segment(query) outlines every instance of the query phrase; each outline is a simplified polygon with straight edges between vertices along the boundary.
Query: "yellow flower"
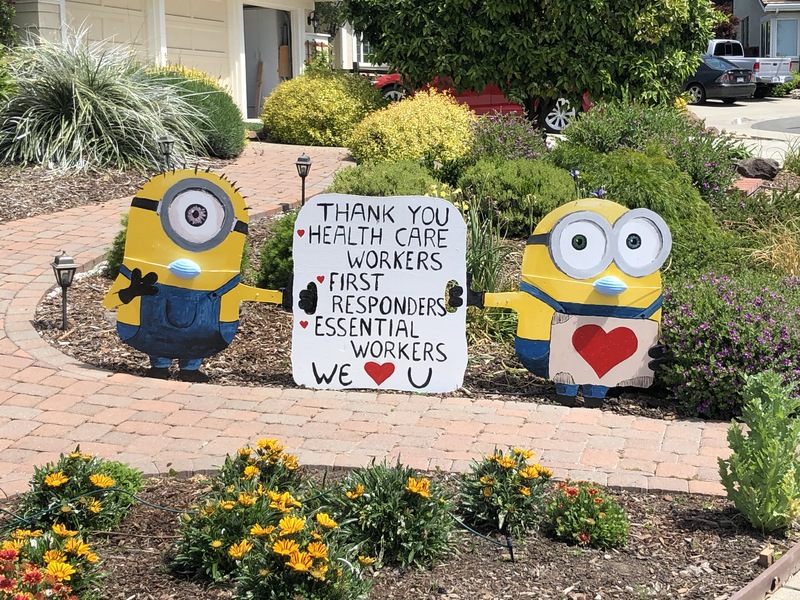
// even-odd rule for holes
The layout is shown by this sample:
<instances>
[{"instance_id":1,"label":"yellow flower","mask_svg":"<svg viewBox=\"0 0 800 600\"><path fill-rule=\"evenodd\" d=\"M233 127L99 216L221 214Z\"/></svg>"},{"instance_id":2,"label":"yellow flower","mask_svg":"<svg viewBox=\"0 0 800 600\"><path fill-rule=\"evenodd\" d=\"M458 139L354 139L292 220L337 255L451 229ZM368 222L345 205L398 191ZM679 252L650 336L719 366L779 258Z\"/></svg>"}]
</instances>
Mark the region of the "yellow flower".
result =
<instances>
[{"instance_id":1,"label":"yellow flower","mask_svg":"<svg viewBox=\"0 0 800 600\"><path fill-rule=\"evenodd\" d=\"M258 448L268 451L281 452L283 451L284 446L280 445L276 439L270 439L264 438L259 440L258 440L256 444Z\"/></svg>"},{"instance_id":2,"label":"yellow flower","mask_svg":"<svg viewBox=\"0 0 800 600\"><path fill-rule=\"evenodd\" d=\"M96 499L92 499L89 503L88 507L87 507L90 512L97 514L102 511L102 505L100 501Z\"/></svg>"},{"instance_id":3,"label":"yellow flower","mask_svg":"<svg viewBox=\"0 0 800 600\"><path fill-rule=\"evenodd\" d=\"M530 450L525 450L517 447L513 448L513 453L517 456L522 456L522 458L526 460L531 458L534 456L534 452Z\"/></svg>"},{"instance_id":4,"label":"yellow flower","mask_svg":"<svg viewBox=\"0 0 800 600\"><path fill-rule=\"evenodd\" d=\"M244 470L244 479L250 479L259 475L260 469L253 465L247 465Z\"/></svg>"},{"instance_id":5,"label":"yellow flower","mask_svg":"<svg viewBox=\"0 0 800 600\"><path fill-rule=\"evenodd\" d=\"M497 464L506 469L514 468L517 464L516 460L509 456L496 459Z\"/></svg>"},{"instance_id":6,"label":"yellow flower","mask_svg":"<svg viewBox=\"0 0 800 600\"><path fill-rule=\"evenodd\" d=\"M363 484L358 484L354 490L345 492L347 497L352 500L356 499L363 495L364 489Z\"/></svg>"},{"instance_id":7,"label":"yellow flower","mask_svg":"<svg viewBox=\"0 0 800 600\"><path fill-rule=\"evenodd\" d=\"M519 488L519 492L523 495L526 496L530 496L530 494L531 492L529 487L522 486Z\"/></svg>"},{"instance_id":8,"label":"yellow flower","mask_svg":"<svg viewBox=\"0 0 800 600\"><path fill-rule=\"evenodd\" d=\"M93 454L83 453L81 457L85 462L87 462L91 461L94 457L94 455Z\"/></svg>"},{"instance_id":9,"label":"yellow flower","mask_svg":"<svg viewBox=\"0 0 800 600\"><path fill-rule=\"evenodd\" d=\"M296 470L298 467L298 460L296 456L288 454L284 454L282 458L283 463L285 467L289 470Z\"/></svg>"},{"instance_id":10,"label":"yellow flower","mask_svg":"<svg viewBox=\"0 0 800 600\"><path fill-rule=\"evenodd\" d=\"M74 568L69 564L65 562L49 562L46 569L47 573L55 578L59 581L66 581L70 580L72 574L76 572Z\"/></svg>"},{"instance_id":11,"label":"yellow flower","mask_svg":"<svg viewBox=\"0 0 800 600\"><path fill-rule=\"evenodd\" d=\"M316 566L318 567L311 569L310 574L315 578L324 581L328 570L328 566L324 564Z\"/></svg>"},{"instance_id":12,"label":"yellow flower","mask_svg":"<svg viewBox=\"0 0 800 600\"><path fill-rule=\"evenodd\" d=\"M245 539L238 544L234 544L229 548L228 553L231 557L237 560L241 559L245 554L251 550L252 550L253 545Z\"/></svg>"},{"instance_id":13,"label":"yellow flower","mask_svg":"<svg viewBox=\"0 0 800 600\"><path fill-rule=\"evenodd\" d=\"M280 535L282 536L294 534L302 530L305 525L305 519L289 516L283 518L279 521Z\"/></svg>"},{"instance_id":14,"label":"yellow flower","mask_svg":"<svg viewBox=\"0 0 800 600\"><path fill-rule=\"evenodd\" d=\"M430 483L428 479L423 477L418 480L413 477L408 477L408 483L405 489L410 492L415 493L425 498L430 498L429 485Z\"/></svg>"},{"instance_id":15,"label":"yellow flower","mask_svg":"<svg viewBox=\"0 0 800 600\"><path fill-rule=\"evenodd\" d=\"M526 479L531 479L538 478L540 473L536 465L531 465L533 466L528 466L523 468L519 470L519 475Z\"/></svg>"},{"instance_id":16,"label":"yellow flower","mask_svg":"<svg viewBox=\"0 0 800 600\"><path fill-rule=\"evenodd\" d=\"M482 491L484 497L490 497L492 494L492 489L488 487L484 487Z\"/></svg>"},{"instance_id":17,"label":"yellow flower","mask_svg":"<svg viewBox=\"0 0 800 600\"><path fill-rule=\"evenodd\" d=\"M336 521L331 518L327 513L317 513L316 518L317 522L324 528L333 529L337 527Z\"/></svg>"},{"instance_id":18,"label":"yellow flower","mask_svg":"<svg viewBox=\"0 0 800 600\"><path fill-rule=\"evenodd\" d=\"M259 571L259 575L263 577L267 577L270 575L270 571L267 569L260 569Z\"/></svg>"},{"instance_id":19,"label":"yellow flower","mask_svg":"<svg viewBox=\"0 0 800 600\"><path fill-rule=\"evenodd\" d=\"M36 538L42 536L43 533L42 530L38 530L16 529L12 534L12 539L19 539Z\"/></svg>"},{"instance_id":20,"label":"yellow flower","mask_svg":"<svg viewBox=\"0 0 800 600\"><path fill-rule=\"evenodd\" d=\"M58 550L49 550L44 553L43 558L44 562L49 563L61 563L66 562L66 555L62 551Z\"/></svg>"},{"instance_id":21,"label":"yellow flower","mask_svg":"<svg viewBox=\"0 0 800 600\"><path fill-rule=\"evenodd\" d=\"M263 536L270 535L276 528L273 526L262 527L260 524L256 524L251 527L250 531L250 535L259 536Z\"/></svg>"},{"instance_id":22,"label":"yellow flower","mask_svg":"<svg viewBox=\"0 0 800 600\"><path fill-rule=\"evenodd\" d=\"M288 566L297 571L309 571L313 565L313 560L308 553L300 551L296 551L291 554L289 559L286 564Z\"/></svg>"},{"instance_id":23,"label":"yellow flower","mask_svg":"<svg viewBox=\"0 0 800 600\"><path fill-rule=\"evenodd\" d=\"M247 493L240 493L238 496L238 501L242 506L249 507L254 505L256 501L255 497Z\"/></svg>"},{"instance_id":24,"label":"yellow flower","mask_svg":"<svg viewBox=\"0 0 800 600\"><path fill-rule=\"evenodd\" d=\"M301 503L294 499L289 492L284 492L280 494L269 490L268 495L271 501L270 507L281 511L282 512L289 512L292 507L300 507Z\"/></svg>"},{"instance_id":25,"label":"yellow flower","mask_svg":"<svg viewBox=\"0 0 800 600\"><path fill-rule=\"evenodd\" d=\"M286 539L282 539L275 542L272 548L275 553L280 555L284 555L288 556L295 552L299 550L299 545L295 541Z\"/></svg>"},{"instance_id":26,"label":"yellow flower","mask_svg":"<svg viewBox=\"0 0 800 600\"><path fill-rule=\"evenodd\" d=\"M19 552L25 544L22 540L3 540L0 544L0 550L15 550Z\"/></svg>"},{"instance_id":27,"label":"yellow flower","mask_svg":"<svg viewBox=\"0 0 800 600\"><path fill-rule=\"evenodd\" d=\"M50 487L58 487L66 483L69 479L63 472L59 471L54 473L48 474L44 479L44 484Z\"/></svg>"},{"instance_id":28,"label":"yellow flower","mask_svg":"<svg viewBox=\"0 0 800 600\"><path fill-rule=\"evenodd\" d=\"M535 465L539 468L538 469L540 475L546 478L548 478L552 477L553 473L554 472L550 469L546 468L539 465Z\"/></svg>"},{"instance_id":29,"label":"yellow flower","mask_svg":"<svg viewBox=\"0 0 800 600\"><path fill-rule=\"evenodd\" d=\"M90 552L84 556L85 560L90 563L94 563L98 562L99 558L98 555L92 552Z\"/></svg>"},{"instance_id":30,"label":"yellow flower","mask_svg":"<svg viewBox=\"0 0 800 600\"><path fill-rule=\"evenodd\" d=\"M90 553L90 545L77 538L71 538L65 543L64 550L68 553L77 554L75 555L82 556Z\"/></svg>"},{"instance_id":31,"label":"yellow flower","mask_svg":"<svg viewBox=\"0 0 800 600\"><path fill-rule=\"evenodd\" d=\"M238 454L243 457L249 457L252 451L253 450L249 447L245 447L238 449Z\"/></svg>"},{"instance_id":32,"label":"yellow flower","mask_svg":"<svg viewBox=\"0 0 800 600\"><path fill-rule=\"evenodd\" d=\"M359 555L358 560L362 565L367 566L374 564L376 562L376 558Z\"/></svg>"},{"instance_id":33,"label":"yellow flower","mask_svg":"<svg viewBox=\"0 0 800 600\"><path fill-rule=\"evenodd\" d=\"M227 501L223 501L219 503L219 505L222 509L227 510L229 511L234 509L236 505L236 502L229 500Z\"/></svg>"},{"instance_id":34,"label":"yellow flower","mask_svg":"<svg viewBox=\"0 0 800 600\"><path fill-rule=\"evenodd\" d=\"M57 523L52 525L52 531L57 535L63 537L71 537L75 536L79 532L71 530L68 530L65 525Z\"/></svg>"},{"instance_id":35,"label":"yellow flower","mask_svg":"<svg viewBox=\"0 0 800 600\"><path fill-rule=\"evenodd\" d=\"M113 487L116 483L114 479L107 475L103 474L94 474L89 476L90 481L97 487L103 489Z\"/></svg>"},{"instance_id":36,"label":"yellow flower","mask_svg":"<svg viewBox=\"0 0 800 600\"><path fill-rule=\"evenodd\" d=\"M77 459L82 458L83 454L81 451L77 450L71 453L67 456L71 459Z\"/></svg>"},{"instance_id":37,"label":"yellow flower","mask_svg":"<svg viewBox=\"0 0 800 600\"><path fill-rule=\"evenodd\" d=\"M485 475L480 478L480 482L488 486L493 486L495 482L494 478L490 476Z\"/></svg>"},{"instance_id":38,"label":"yellow flower","mask_svg":"<svg viewBox=\"0 0 800 600\"><path fill-rule=\"evenodd\" d=\"M72 508L68 505L65 504L60 507L60 512L66 514L67 514L72 512Z\"/></svg>"},{"instance_id":39,"label":"yellow flower","mask_svg":"<svg viewBox=\"0 0 800 600\"><path fill-rule=\"evenodd\" d=\"M320 542L313 542L308 545L307 549L308 553L312 558L319 559L327 559L328 555L328 551L327 547L324 543Z\"/></svg>"},{"instance_id":40,"label":"yellow flower","mask_svg":"<svg viewBox=\"0 0 800 600\"><path fill-rule=\"evenodd\" d=\"M222 545L222 541L217 539L211 542L210 545L213 548L220 548Z\"/></svg>"}]
</instances>

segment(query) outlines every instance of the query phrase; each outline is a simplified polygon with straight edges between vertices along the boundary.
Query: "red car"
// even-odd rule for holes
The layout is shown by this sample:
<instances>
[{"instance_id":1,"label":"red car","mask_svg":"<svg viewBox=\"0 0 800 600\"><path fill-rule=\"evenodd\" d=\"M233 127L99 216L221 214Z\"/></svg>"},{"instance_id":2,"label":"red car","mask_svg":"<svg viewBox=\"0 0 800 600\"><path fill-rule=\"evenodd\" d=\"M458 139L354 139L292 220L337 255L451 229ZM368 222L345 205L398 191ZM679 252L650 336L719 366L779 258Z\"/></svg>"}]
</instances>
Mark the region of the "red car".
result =
<instances>
[{"instance_id":1,"label":"red car","mask_svg":"<svg viewBox=\"0 0 800 600\"><path fill-rule=\"evenodd\" d=\"M437 88L449 90L458 101L468 105L477 115L493 112L507 112L521 115L525 112L521 106L508 100L497 86L489 84L482 92L466 91L459 94L450 86L436 79L435 84ZM576 115L576 111L565 98L559 98L552 111L545 117L545 129L551 133L560 133ZM390 73L377 77L374 81L374 85L388 98L393 101L399 101L406 93L406 89L403 85L401 77L398 73ZM584 93L581 111L589 111L591 104Z\"/></svg>"}]
</instances>

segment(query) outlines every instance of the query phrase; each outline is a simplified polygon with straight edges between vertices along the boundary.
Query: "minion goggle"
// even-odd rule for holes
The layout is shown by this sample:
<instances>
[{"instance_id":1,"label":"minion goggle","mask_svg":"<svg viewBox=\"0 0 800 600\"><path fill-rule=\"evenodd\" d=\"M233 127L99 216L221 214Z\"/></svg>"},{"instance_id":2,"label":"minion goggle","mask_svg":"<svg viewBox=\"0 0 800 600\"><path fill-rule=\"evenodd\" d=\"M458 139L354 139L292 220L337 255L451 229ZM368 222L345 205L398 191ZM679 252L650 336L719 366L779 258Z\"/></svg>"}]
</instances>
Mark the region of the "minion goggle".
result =
<instances>
[{"instance_id":1,"label":"minion goggle","mask_svg":"<svg viewBox=\"0 0 800 600\"><path fill-rule=\"evenodd\" d=\"M178 246L191 252L203 252L218 246L232 231L246 235L248 231L248 224L236 218L233 204L228 194L217 185L205 179L192 177L180 180L168 189L161 200L134 197L130 207L153 211L160 217L162 227L169 238Z\"/></svg>"},{"instance_id":2,"label":"minion goggle","mask_svg":"<svg viewBox=\"0 0 800 600\"><path fill-rule=\"evenodd\" d=\"M612 225L598 213L587 211L577 211L564 216L555 224L550 232L543 234L534 234L528 238L527 245L546 245L553 262L558 269L570 277L577 279L586 279L601 274L613 261L623 273L633 277L641 277L654 273L664 264L671 250L672 240L670 230L663 218L649 209L639 208L628 211Z\"/></svg>"}]
</instances>

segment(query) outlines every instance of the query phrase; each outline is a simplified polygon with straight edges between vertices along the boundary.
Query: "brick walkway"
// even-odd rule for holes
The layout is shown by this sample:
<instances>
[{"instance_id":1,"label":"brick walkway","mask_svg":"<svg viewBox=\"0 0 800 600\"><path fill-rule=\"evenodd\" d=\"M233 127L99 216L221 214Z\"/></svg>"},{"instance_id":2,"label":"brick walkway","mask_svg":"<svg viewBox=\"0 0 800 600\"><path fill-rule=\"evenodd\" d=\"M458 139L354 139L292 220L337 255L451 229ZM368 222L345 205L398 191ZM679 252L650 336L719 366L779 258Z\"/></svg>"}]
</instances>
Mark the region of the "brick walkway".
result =
<instances>
[{"instance_id":1,"label":"brick walkway","mask_svg":"<svg viewBox=\"0 0 800 600\"><path fill-rule=\"evenodd\" d=\"M502 401L416 395L234 387L155 380L107 372L75 362L42 340L31 324L37 303L54 286L50 261L62 248L85 268L99 261L119 227L119 215L128 209L128 199L0 225L0 492L9 495L25 489L34 465L44 464L80 444L82 450L125 461L150 474L167 471L194 472L218 468L225 454L260 437L276 437L289 446L303 464L347 467L365 464L373 457L395 459L417 469L465 470L471 459L509 445L533 448L539 461L554 469L557 477L582 478L617 487L721 494L716 457L728 455L725 423L650 420L595 410ZM344 150L258 144L224 171L241 186L255 215L281 211L281 204L298 202L299 182L293 162L304 149L315 161L307 182L308 195L322 191L347 157Z\"/></svg>"}]
</instances>

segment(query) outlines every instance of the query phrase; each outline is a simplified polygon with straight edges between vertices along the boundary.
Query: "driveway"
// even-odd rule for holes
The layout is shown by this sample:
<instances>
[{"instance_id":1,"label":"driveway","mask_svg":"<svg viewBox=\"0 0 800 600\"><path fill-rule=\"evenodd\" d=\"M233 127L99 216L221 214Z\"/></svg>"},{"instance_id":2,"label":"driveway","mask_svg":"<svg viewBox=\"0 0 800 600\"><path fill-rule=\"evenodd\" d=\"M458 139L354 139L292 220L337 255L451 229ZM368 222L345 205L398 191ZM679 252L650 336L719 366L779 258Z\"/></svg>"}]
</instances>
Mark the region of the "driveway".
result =
<instances>
[{"instance_id":1,"label":"driveway","mask_svg":"<svg viewBox=\"0 0 800 600\"><path fill-rule=\"evenodd\" d=\"M725 104L718 100L711 100L702 105L693 105L689 107L694 114L705 120L707 126L727 131L742 139L745 144L757 155L782 161L787 151L793 148L800 151L800 100L785 98L746 99L732 104Z\"/></svg>"}]
</instances>

